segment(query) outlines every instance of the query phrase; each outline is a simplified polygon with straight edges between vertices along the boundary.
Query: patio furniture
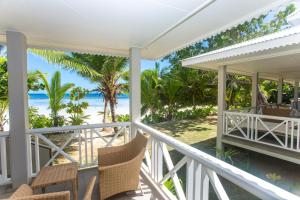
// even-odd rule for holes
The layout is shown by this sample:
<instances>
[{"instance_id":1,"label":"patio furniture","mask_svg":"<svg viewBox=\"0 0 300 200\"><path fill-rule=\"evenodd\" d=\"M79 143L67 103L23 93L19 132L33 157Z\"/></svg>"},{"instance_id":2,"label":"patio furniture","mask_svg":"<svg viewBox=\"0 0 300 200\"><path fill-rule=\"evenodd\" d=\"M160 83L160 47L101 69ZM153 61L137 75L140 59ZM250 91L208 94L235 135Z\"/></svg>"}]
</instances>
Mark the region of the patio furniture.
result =
<instances>
[{"instance_id":1,"label":"patio furniture","mask_svg":"<svg viewBox=\"0 0 300 200\"><path fill-rule=\"evenodd\" d=\"M262 114L265 115L277 116L282 117L289 117L292 115L290 115L292 110L288 109L276 108L263 108L262 110Z\"/></svg>"},{"instance_id":2,"label":"patio furniture","mask_svg":"<svg viewBox=\"0 0 300 200\"><path fill-rule=\"evenodd\" d=\"M44 194L34 194L33 190L29 185L25 184L21 185L8 199L19 200L70 200L70 192L68 191L56 192Z\"/></svg>"},{"instance_id":3,"label":"patio furniture","mask_svg":"<svg viewBox=\"0 0 300 200\"><path fill-rule=\"evenodd\" d=\"M130 142L122 146L102 148L98 148L99 174L99 181L100 199L104 199L119 193L138 189L139 181L139 177L141 165L144 155L148 139L148 137L142 134L137 134L137 136Z\"/></svg>"},{"instance_id":4,"label":"patio furniture","mask_svg":"<svg viewBox=\"0 0 300 200\"><path fill-rule=\"evenodd\" d=\"M63 164L52 166L43 167L40 171L38 175L34 180L31 186L34 191L40 188L44 191L46 187L55 184L63 183L68 182L70 181L72 185L73 195L73 200L77 200L77 191L78 187L77 180L77 163L70 163L66 164Z\"/></svg>"},{"instance_id":5,"label":"patio furniture","mask_svg":"<svg viewBox=\"0 0 300 200\"><path fill-rule=\"evenodd\" d=\"M86 192L84 196L83 200L92 200L92 194L93 190L96 180L96 176L92 176L94 177L91 177L87 186Z\"/></svg>"}]
</instances>

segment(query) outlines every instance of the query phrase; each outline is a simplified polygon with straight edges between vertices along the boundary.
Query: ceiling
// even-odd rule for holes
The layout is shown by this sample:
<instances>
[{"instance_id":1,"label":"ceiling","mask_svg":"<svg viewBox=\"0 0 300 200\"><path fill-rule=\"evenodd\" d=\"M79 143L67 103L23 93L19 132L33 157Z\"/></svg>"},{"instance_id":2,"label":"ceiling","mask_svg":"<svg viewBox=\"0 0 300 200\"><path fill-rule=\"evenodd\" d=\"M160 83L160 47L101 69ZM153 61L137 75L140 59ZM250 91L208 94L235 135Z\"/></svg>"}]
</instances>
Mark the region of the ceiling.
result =
<instances>
[{"instance_id":1,"label":"ceiling","mask_svg":"<svg viewBox=\"0 0 300 200\"><path fill-rule=\"evenodd\" d=\"M264 13L286 1L287 0L253 0L249 1L231 0L123 0L50 0L46 1L36 0L0 0L0 42L5 44L5 33L9 30L23 32L27 38L28 47L33 47L94 53L124 56L128 56L129 49L132 47L137 47L142 49L142 56L145 58L154 59L159 58L174 51L185 47L191 44Z\"/></svg>"}]
</instances>

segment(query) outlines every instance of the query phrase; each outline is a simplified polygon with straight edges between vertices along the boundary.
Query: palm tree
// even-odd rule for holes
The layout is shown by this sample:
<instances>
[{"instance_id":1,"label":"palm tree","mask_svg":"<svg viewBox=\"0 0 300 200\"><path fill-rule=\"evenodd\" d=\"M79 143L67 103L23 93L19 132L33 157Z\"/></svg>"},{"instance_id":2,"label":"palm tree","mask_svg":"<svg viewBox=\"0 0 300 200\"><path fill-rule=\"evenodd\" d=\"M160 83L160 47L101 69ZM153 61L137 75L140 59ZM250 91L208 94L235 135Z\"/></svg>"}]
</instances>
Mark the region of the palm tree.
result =
<instances>
[{"instance_id":1,"label":"palm tree","mask_svg":"<svg viewBox=\"0 0 300 200\"><path fill-rule=\"evenodd\" d=\"M159 106L159 95L158 90L159 80L158 71L159 70L156 69L152 70L144 70L141 76L141 92L142 114L147 114L148 110L149 111L152 117L154 113L155 113Z\"/></svg>"},{"instance_id":2,"label":"palm tree","mask_svg":"<svg viewBox=\"0 0 300 200\"><path fill-rule=\"evenodd\" d=\"M107 56L101 55L95 55L75 53L67 53L60 51L39 50L33 49L31 52L44 58L48 62L52 64L57 64L68 70L77 72L80 75L86 78L92 82L98 84L98 86L95 90L103 94L104 105L104 113L103 122L106 123L106 116L108 103L110 107L111 117L113 122L116 122L116 115L117 95L123 93L127 93L128 89L128 83L127 58Z\"/></svg>"},{"instance_id":3,"label":"palm tree","mask_svg":"<svg viewBox=\"0 0 300 200\"><path fill-rule=\"evenodd\" d=\"M64 105L62 101L67 91L74 86L74 84L68 83L61 85L61 73L58 71L56 71L53 76L51 80L50 85L46 77L43 73L39 72L40 77L45 87L46 92L48 97L49 97L49 107L51 111L51 117L53 121L53 126L56 127L63 124L61 124L61 116L59 116L59 111L61 111L64 107Z\"/></svg>"},{"instance_id":4,"label":"palm tree","mask_svg":"<svg viewBox=\"0 0 300 200\"><path fill-rule=\"evenodd\" d=\"M175 110L179 107L178 102L178 93L181 87L182 87L182 83L180 81L173 78L169 76L163 76L165 77L161 79L161 82L158 87L159 87L162 97L163 100L166 106L166 119L168 120L172 120L173 116L173 113L175 113Z\"/></svg>"}]
</instances>

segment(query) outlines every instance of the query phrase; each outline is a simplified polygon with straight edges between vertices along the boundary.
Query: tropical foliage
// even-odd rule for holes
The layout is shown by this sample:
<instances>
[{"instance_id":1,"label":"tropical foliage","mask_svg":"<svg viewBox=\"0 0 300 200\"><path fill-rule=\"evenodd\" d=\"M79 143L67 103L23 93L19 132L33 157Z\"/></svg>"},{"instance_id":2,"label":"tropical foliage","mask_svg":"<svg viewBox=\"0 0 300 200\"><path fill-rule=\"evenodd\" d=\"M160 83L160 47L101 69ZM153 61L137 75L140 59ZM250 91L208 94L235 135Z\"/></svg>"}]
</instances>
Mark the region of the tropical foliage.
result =
<instances>
[{"instance_id":1,"label":"tropical foliage","mask_svg":"<svg viewBox=\"0 0 300 200\"><path fill-rule=\"evenodd\" d=\"M66 106L66 110L69 115L70 113L69 122L72 125L80 125L84 123L87 118L88 120L89 116L90 115L85 115L84 112L85 108L86 110L89 104L86 102L81 100L89 93L87 92L89 91L80 87L75 87L77 88L73 88L70 93L70 101Z\"/></svg>"},{"instance_id":2,"label":"tropical foliage","mask_svg":"<svg viewBox=\"0 0 300 200\"><path fill-rule=\"evenodd\" d=\"M295 11L295 7L292 3L284 9L277 12L273 12L259 17L221 33L199 42L193 45L166 56L163 60L170 64L161 76L158 69L144 71L142 75L142 110L146 115L146 119L154 121L172 120L177 117L180 110L191 107L195 109L200 105L215 105L217 94L217 78L215 72L208 72L200 70L191 69L182 67L180 60L193 56L235 44L268 34L276 32L288 27L286 17L290 14ZM227 74L227 84L226 99L228 107L246 107L251 106L251 78L246 76ZM261 99L270 103L275 103L277 99L277 84L275 81L261 80L259 88ZM283 92L284 96L283 100L287 103L292 95L292 87L288 84L284 84Z\"/></svg>"},{"instance_id":3,"label":"tropical foliage","mask_svg":"<svg viewBox=\"0 0 300 200\"><path fill-rule=\"evenodd\" d=\"M48 81L44 73L39 72L39 75L42 82L45 87L46 92L48 97L49 97L49 107L51 111L50 118L51 116L52 122L52 126L56 127L58 126L62 126L65 122L64 117L59 114L59 113L65 106L63 103L63 99L67 92L69 90L75 85L71 83L61 84L61 73L58 71L56 71L53 76L50 82L50 84Z\"/></svg>"},{"instance_id":4,"label":"tropical foliage","mask_svg":"<svg viewBox=\"0 0 300 200\"><path fill-rule=\"evenodd\" d=\"M40 128L51 127L52 125L52 119L43 114L39 114L39 112L38 108L33 107L29 107L28 109L29 127L29 128L33 129L36 128Z\"/></svg>"},{"instance_id":5,"label":"tropical foliage","mask_svg":"<svg viewBox=\"0 0 300 200\"><path fill-rule=\"evenodd\" d=\"M7 114L8 108L8 78L7 63L7 59L4 57L0 57L0 131L4 131L4 127L8 122L8 118ZM36 91L45 87L42 83L39 83L39 78L38 73L37 71L33 71L28 73L28 80L27 82L28 90Z\"/></svg>"},{"instance_id":6,"label":"tropical foliage","mask_svg":"<svg viewBox=\"0 0 300 200\"><path fill-rule=\"evenodd\" d=\"M95 55L75 53L67 53L58 51L40 50L33 49L31 52L42 57L50 63L55 64L59 64L64 68L68 70L77 72L80 75L86 78L92 82L98 84L96 91L103 94L104 106L104 112L103 122L106 122L107 116L108 106L109 104L111 115L112 121L116 123L116 107L119 94L127 93L128 89L128 85L127 58L116 57L99 55Z\"/></svg>"}]
</instances>

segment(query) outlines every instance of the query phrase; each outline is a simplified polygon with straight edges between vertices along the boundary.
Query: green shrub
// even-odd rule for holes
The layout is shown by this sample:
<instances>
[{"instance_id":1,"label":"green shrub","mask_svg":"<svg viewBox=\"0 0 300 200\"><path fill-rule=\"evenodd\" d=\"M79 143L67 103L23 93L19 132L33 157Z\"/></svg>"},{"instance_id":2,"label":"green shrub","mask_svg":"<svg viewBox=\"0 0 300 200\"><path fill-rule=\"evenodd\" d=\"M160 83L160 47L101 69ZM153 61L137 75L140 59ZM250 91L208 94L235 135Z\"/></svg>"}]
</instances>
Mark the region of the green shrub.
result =
<instances>
[{"instance_id":1,"label":"green shrub","mask_svg":"<svg viewBox=\"0 0 300 200\"><path fill-rule=\"evenodd\" d=\"M30 128L42 128L51 127L52 123L52 120L44 115L39 114L38 112L38 108L33 107L29 107L28 111L29 123Z\"/></svg>"},{"instance_id":2,"label":"green shrub","mask_svg":"<svg viewBox=\"0 0 300 200\"><path fill-rule=\"evenodd\" d=\"M176 190L174 184L173 180L172 179L168 179L164 184L164 185L173 195L177 196ZM180 178L179 181L182 188L183 185L182 181Z\"/></svg>"},{"instance_id":3,"label":"green shrub","mask_svg":"<svg viewBox=\"0 0 300 200\"><path fill-rule=\"evenodd\" d=\"M186 108L179 110L174 111L172 115L173 115L173 120L195 119L203 118L216 113L216 110L214 106L202 106L204 107L192 108ZM166 110L163 108L161 108L157 113L150 115L152 114L145 115L143 119L143 122L148 123L157 123L161 122L168 121L168 119L166 115Z\"/></svg>"},{"instance_id":4,"label":"green shrub","mask_svg":"<svg viewBox=\"0 0 300 200\"><path fill-rule=\"evenodd\" d=\"M130 115L126 114L124 115L118 115L117 117L117 121L120 122L129 122L130 120Z\"/></svg>"}]
</instances>

